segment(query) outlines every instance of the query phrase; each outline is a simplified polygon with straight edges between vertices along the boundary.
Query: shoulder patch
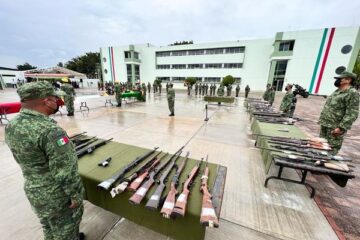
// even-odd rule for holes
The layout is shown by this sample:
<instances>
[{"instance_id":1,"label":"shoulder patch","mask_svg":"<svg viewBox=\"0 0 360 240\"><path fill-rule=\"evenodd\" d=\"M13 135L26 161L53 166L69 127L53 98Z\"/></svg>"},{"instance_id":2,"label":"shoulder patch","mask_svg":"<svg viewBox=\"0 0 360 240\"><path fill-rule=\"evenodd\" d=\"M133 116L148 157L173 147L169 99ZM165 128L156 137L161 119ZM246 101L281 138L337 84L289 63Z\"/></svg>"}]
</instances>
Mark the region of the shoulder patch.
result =
<instances>
[{"instance_id":1,"label":"shoulder patch","mask_svg":"<svg viewBox=\"0 0 360 240\"><path fill-rule=\"evenodd\" d=\"M68 144L70 140L69 139L67 136L63 136L59 138L56 142L58 146L62 146Z\"/></svg>"}]
</instances>

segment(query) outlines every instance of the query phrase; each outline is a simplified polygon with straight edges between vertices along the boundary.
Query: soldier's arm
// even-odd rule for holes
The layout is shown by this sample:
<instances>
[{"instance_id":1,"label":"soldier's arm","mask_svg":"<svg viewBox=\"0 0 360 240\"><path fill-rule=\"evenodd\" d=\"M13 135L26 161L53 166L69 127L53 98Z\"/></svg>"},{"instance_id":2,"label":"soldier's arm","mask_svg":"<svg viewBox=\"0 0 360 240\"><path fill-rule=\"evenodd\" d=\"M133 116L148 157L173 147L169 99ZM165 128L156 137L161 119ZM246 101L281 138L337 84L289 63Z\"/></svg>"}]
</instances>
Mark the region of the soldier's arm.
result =
<instances>
[{"instance_id":1,"label":"soldier's arm","mask_svg":"<svg viewBox=\"0 0 360 240\"><path fill-rule=\"evenodd\" d=\"M339 127L343 129L348 130L350 129L354 121L358 118L359 112L359 96L357 92L355 91L351 92L350 93L346 100L346 109L345 114L342 120L339 125Z\"/></svg>"},{"instance_id":2,"label":"soldier's arm","mask_svg":"<svg viewBox=\"0 0 360 240\"><path fill-rule=\"evenodd\" d=\"M44 138L43 143L45 147L45 152L49 162L49 166L50 172L54 179L62 188L67 196L78 204L82 203L84 189L78 172L77 161L77 157L74 148L67 135L61 128L53 128Z\"/></svg>"}]
</instances>

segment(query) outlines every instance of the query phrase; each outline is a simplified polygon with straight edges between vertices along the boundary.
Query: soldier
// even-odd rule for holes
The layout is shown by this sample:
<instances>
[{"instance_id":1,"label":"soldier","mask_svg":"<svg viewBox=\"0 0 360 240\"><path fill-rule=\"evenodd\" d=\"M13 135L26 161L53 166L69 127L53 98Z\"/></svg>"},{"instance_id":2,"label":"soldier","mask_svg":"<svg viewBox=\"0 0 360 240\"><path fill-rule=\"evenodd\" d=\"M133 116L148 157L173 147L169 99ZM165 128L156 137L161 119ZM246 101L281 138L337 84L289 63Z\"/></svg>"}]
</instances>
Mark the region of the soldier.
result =
<instances>
[{"instance_id":1,"label":"soldier","mask_svg":"<svg viewBox=\"0 0 360 240\"><path fill-rule=\"evenodd\" d=\"M236 91L236 97L240 97L239 96L240 87L239 84L237 84Z\"/></svg>"},{"instance_id":2,"label":"soldier","mask_svg":"<svg viewBox=\"0 0 360 240\"><path fill-rule=\"evenodd\" d=\"M275 98L275 88L273 85L270 89L269 93L268 94L268 100L270 104L270 106L272 106Z\"/></svg>"},{"instance_id":3,"label":"soldier","mask_svg":"<svg viewBox=\"0 0 360 240\"><path fill-rule=\"evenodd\" d=\"M250 91L250 88L248 84L245 89L245 98L248 98L248 95Z\"/></svg>"},{"instance_id":4,"label":"soldier","mask_svg":"<svg viewBox=\"0 0 360 240\"><path fill-rule=\"evenodd\" d=\"M220 97L224 96L224 85L222 84L221 83L217 91L217 95Z\"/></svg>"},{"instance_id":5,"label":"soldier","mask_svg":"<svg viewBox=\"0 0 360 240\"><path fill-rule=\"evenodd\" d=\"M269 101L269 94L271 85L269 84L267 84L266 90L263 95L263 99L266 101Z\"/></svg>"},{"instance_id":6,"label":"soldier","mask_svg":"<svg viewBox=\"0 0 360 240\"><path fill-rule=\"evenodd\" d=\"M214 82L213 93L214 97L215 96L216 88L217 88L215 83Z\"/></svg>"},{"instance_id":7,"label":"soldier","mask_svg":"<svg viewBox=\"0 0 360 240\"><path fill-rule=\"evenodd\" d=\"M197 82L195 84L195 95L199 94L198 93L199 86Z\"/></svg>"},{"instance_id":8,"label":"soldier","mask_svg":"<svg viewBox=\"0 0 360 240\"><path fill-rule=\"evenodd\" d=\"M149 81L147 85L149 95L150 95L151 89L151 85Z\"/></svg>"},{"instance_id":9,"label":"soldier","mask_svg":"<svg viewBox=\"0 0 360 240\"><path fill-rule=\"evenodd\" d=\"M208 95L208 91L209 87L207 82L205 86L205 95Z\"/></svg>"},{"instance_id":10,"label":"soldier","mask_svg":"<svg viewBox=\"0 0 360 240\"><path fill-rule=\"evenodd\" d=\"M168 91L167 95L168 105L170 112L169 116L175 116L174 113L175 94L175 92L173 88L173 84L171 83L170 82Z\"/></svg>"},{"instance_id":11,"label":"soldier","mask_svg":"<svg viewBox=\"0 0 360 240\"><path fill-rule=\"evenodd\" d=\"M161 94L162 88L162 86L161 81L158 86L159 88L159 94Z\"/></svg>"},{"instance_id":12,"label":"soldier","mask_svg":"<svg viewBox=\"0 0 360 240\"><path fill-rule=\"evenodd\" d=\"M145 83L142 83L141 86L142 93L143 99L143 101L146 101L146 87Z\"/></svg>"},{"instance_id":13,"label":"soldier","mask_svg":"<svg viewBox=\"0 0 360 240\"><path fill-rule=\"evenodd\" d=\"M168 92L169 84L167 81L166 86L166 94Z\"/></svg>"},{"instance_id":14,"label":"soldier","mask_svg":"<svg viewBox=\"0 0 360 240\"><path fill-rule=\"evenodd\" d=\"M280 110L284 112L287 117L292 117L293 111L295 110L294 105L294 95L292 92L292 85L290 84L288 84L285 89L287 91L285 95L282 100L280 107ZM268 95L267 96L268 98Z\"/></svg>"},{"instance_id":15,"label":"soldier","mask_svg":"<svg viewBox=\"0 0 360 240\"><path fill-rule=\"evenodd\" d=\"M122 98L121 91L122 93L121 86L119 83L119 82L115 82L115 98L117 102L117 107L121 107L122 103Z\"/></svg>"},{"instance_id":16,"label":"soldier","mask_svg":"<svg viewBox=\"0 0 360 240\"><path fill-rule=\"evenodd\" d=\"M84 239L85 235L79 232L79 227L83 212L83 198L84 190L82 182L78 172L77 158L74 146L65 131L56 124L57 123L48 116L57 112L59 108L59 97L49 82L40 81L25 84L17 90L19 96L21 101L22 108L19 114L6 126L5 133L5 141L11 150L16 161L20 165L24 179L24 189L27 197L42 226L45 240L51 240L58 239L63 240Z\"/></svg>"},{"instance_id":17,"label":"soldier","mask_svg":"<svg viewBox=\"0 0 360 240\"><path fill-rule=\"evenodd\" d=\"M190 96L192 86L188 83L187 86L188 96Z\"/></svg>"},{"instance_id":18,"label":"soldier","mask_svg":"<svg viewBox=\"0 0 360 240\"><path fill-rule=\"evenodd\" d=\"M227 90L227 96L231 96L232 85L229 84L226 88Z\"/></svg>"},{"instance_id":19,"label":"soldier","mask_svg":"<svg viewBox=\"0 0 360 240\"><path fill-rule=\"evenodd\" d=\"M205 94L206 89L206 85L205 82L202 86L202 96L206 95Z\"/></svg>"},{"instance_id":20,"label":"soldier","mask_svg":"<svg viewBox=\"0 0 360 240\"><path fill-rule=\"evenodd\" d=\"M202 83L200 83L199 86L199 95L202 95Z\"/></svg>"},{"instance_id":21,"label":"soldier","mask_svg":"<svg viewBox=\"0 0 360 240\"><path fill-rule=\"evenodd\" d=\"M210 84L209 88L210 92L209 90L209 95L212 96L213 86L213 84Z\"/></svg>"},{"instance_id":22,"label":"soldier","mask_svg":"<svg viewBox=\"0 0 360 240\"><path fill-rule=\"evenodd\" d=\"M156 87L157 86L155 81L154 80L153 87L153 93L155 94L157 90Z\"/></svg>"},{"instance_id":23,"label":"soldier","mask_svg":"<svg viewBox=\"0 0 360 240\"><path fill-rule=\"evenodd\" d=\"M328 97L326 102L320 115L319 123L321 128L320 131L320 137L327 139L329 144L333 147L333 154L337 154L340 149L342 145L343 140L346 133L351 127L354 121L358 118L359 112L359 94L353 86L356 79L357 75L350 72L344 71L341 75L335 78L336 80L334 84L338 89L336 90Z\"/></svg>"},{"instance_id":24,"label":"soldier","mask_svg":"<svg viewBox=\"0 0 360 240\"><path fill-rule=\"evenodd\" d=\"M74 116L74 105L75 91L72 85L70 84L64 84L61 86L61 90L65 92L66 94L64 97L64 102L66 106L66 108L68 112L67 116Z\"/></svg>"}]
</instances>

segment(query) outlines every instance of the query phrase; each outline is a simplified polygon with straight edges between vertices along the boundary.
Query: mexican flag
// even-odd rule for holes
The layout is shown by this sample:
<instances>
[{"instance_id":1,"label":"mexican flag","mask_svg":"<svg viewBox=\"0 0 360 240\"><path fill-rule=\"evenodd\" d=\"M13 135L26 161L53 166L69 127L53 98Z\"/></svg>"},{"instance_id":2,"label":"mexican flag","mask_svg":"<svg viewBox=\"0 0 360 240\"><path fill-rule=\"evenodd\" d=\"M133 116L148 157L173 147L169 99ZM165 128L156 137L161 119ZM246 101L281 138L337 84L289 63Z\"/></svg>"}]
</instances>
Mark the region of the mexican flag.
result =
<instances>
[{"instance_id":1,"label":"mexican flag","mask_svg":"<svg viewBox=\"0 0 360 240\"><path fill-rule=\"evenodd\" d=\"M69 142L69 138L66 136L63 137L58 140L57 141L58 146L62 146L68 143Z\"/></svg>"}]
</instances>

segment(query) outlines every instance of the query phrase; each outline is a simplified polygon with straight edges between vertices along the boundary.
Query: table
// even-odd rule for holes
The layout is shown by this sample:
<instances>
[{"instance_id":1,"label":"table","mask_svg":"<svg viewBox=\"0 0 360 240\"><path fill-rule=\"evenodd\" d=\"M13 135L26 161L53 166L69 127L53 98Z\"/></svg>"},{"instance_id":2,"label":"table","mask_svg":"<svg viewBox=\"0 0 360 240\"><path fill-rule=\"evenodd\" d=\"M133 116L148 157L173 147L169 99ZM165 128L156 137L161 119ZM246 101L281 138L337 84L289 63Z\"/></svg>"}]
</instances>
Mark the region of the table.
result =
<instances>
[{"instance_id":1,"label":"table","mask_svg":"<svg viewBox=\"0 0 360 240\"><path fill-rule=\"evenodd\" d=\"M189 199L186 214L184 218L170 219L166 219L161 216L159 211L151 211L144 208L145 204L156 187L152 187L139 206L131 205L128 200L133 194L130 192L125 192L112 199L109 192L97 189L97 185L104 180L108 178L120 168L133 160L138 156L142 155L151 150L111 141L105 145L97 149L92 153L84 156L79 159L79 172L83 181L86 193L86 199L92 203L104 209L119 215L129 220L175 239L203 239L205 235L205 228L200 223L200 216L202 195L200 192L200 178L204 165L194 183ZM213 203L216 209L217 216L220 216L221 205L226 175L226 168L218 165L209 163L208 166L210 170L209 181L209 188L213 188ZM198 161L193 159L189 159L181 175L179 183L184 182L192 167L196 165ZM109 167L103 168L97 164L108 157L112 157ZM167 187L163 196L167 193L174 170L168 178ZM178 189L180 191L182 185L180 183ZM182 161L183 157L177 160Z\"/></svg>"},{"instance_id":2,"label":"table","mask_svg":"<svg viewBox=\"0 0 360 240\"><path fill-rule=\"evenodd\" d=\"M215 102L222 103L220 102L228 103L232 103L236 100L235 99L234 97L227 97L211 96L204 96L204 101L211 102Z\"/></svg>"}]
</instances>

